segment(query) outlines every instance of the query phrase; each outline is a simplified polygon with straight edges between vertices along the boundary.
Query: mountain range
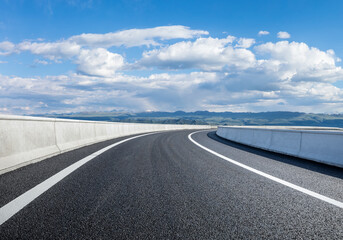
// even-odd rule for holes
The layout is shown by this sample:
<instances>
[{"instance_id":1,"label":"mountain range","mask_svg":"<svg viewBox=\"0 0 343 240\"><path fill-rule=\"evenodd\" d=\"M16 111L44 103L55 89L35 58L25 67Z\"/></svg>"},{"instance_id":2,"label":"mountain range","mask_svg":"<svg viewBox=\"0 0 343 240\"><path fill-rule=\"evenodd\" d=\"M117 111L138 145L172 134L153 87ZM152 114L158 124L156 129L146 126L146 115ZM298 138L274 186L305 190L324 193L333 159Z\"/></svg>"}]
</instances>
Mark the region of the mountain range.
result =
<instances>
[{"instance_id":1,"label":"mountain range","mask_svg":"<svg viewBox=\"0 0 343 240\"><path fill-rule=\"evenodd\" d=\"M170 112L143 112L135 113L110 111L108 112L86 112L57 114L45 114L35 115L35 116L85 120L100 121L123 122L148 123L177 124L190 124L213 125L271 125L294 126L310 126L333 127L343 127L343 114L317 114L311 113L278 111L274 112L212 112L206 111L186 112L182 111Z\"/></svg>"}]
</instances>

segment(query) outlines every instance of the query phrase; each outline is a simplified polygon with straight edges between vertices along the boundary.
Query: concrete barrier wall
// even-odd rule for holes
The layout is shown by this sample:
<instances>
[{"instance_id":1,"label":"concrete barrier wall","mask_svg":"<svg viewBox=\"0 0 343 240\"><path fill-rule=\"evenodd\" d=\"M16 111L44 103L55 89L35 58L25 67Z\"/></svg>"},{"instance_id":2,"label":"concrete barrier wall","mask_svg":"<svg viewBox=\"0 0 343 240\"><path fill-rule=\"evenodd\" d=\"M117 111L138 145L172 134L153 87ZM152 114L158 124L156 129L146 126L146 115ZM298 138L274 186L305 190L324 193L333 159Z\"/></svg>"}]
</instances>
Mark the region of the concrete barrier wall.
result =
<instances>
[{"instance_id":1,"label":"concrete barrier wall","mask_svg":"<svg viewBox=\"0 0 343 240\"><path fill-rule=\"evenodd\" d=\"M185 129L202 129L211 128L211 126L201 125L184 125L150 124L120 123L85 121L71 120L48 118L26 117L20 116L0 115L0 174L10 171L22 166L77 148L94 143L123 136L158 131Z\"/></svg>"},{"instance_id":2,"label":"concrete barrier wall","mask_svg":"<svg viewBox=\"0 0 343 240\"><path fill-rule=\"evenodd\" d=\"M271 151L298 157L323 163L334 166L343 167L343 129L335 128L296 127L264 127L232 126L228 127L220 126L217 131L217 135L226 139L251 146Z\"/></svg>"}]
</instances>

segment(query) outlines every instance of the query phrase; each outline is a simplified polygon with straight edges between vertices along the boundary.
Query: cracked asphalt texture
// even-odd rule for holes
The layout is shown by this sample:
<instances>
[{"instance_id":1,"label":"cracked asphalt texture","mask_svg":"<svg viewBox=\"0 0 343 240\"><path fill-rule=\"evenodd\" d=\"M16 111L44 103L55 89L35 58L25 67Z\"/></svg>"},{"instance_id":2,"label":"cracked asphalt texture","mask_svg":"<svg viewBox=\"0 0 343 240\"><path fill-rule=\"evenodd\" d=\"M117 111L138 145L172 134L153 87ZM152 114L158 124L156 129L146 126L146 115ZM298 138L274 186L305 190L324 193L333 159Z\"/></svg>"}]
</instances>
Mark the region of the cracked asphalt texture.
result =
<instances>
[{"instance_id":1,"label":"cracked asphalt texture","mask_svg":"<svg viewBox=\"0 0 343 240\"><path fill-rule=\"evenodd\" d=\"M334 206L279 184L234 165L207 152L190 142L187 136L193 131L175 131L154 134L131 140L113 148L92 160L65 178L27 206L0 227L0 239L343 239L343 209ZM267 173L337 200L343 201L343 169L252 148L218 138L212 130L193 134L193 139L203 145L228 157ZM88 155L123 138L96 144L63 154L0 176L0 207L57 172Z\"/></svg>"}]
</instances>

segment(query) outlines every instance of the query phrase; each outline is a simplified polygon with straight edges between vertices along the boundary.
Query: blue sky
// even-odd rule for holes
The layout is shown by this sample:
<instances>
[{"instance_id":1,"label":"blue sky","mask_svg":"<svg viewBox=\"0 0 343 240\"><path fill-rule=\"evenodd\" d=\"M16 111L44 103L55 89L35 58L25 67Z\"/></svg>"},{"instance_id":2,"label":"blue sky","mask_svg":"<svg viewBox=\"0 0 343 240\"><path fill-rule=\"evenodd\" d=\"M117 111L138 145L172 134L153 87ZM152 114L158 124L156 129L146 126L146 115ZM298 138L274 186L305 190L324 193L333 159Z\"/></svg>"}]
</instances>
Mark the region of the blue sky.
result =
<instances>
[{"instance_id":1,"label":"blue sky","mask_svg":"<svg viewBox=\"0 0 343 240\"><path fill-rule=\"evenodd\" d=\"M193 111L199 110L220 111L296 111L330 113L343 113L343 73L341 59L343 55L342 36L343 16L343 1L288 0L194 1L159 1L125 0L112 1L46 0L0 0L0 114L22 114L117 110L122 111L174 111L178 110Z\"/></svg>"}]
</instances>

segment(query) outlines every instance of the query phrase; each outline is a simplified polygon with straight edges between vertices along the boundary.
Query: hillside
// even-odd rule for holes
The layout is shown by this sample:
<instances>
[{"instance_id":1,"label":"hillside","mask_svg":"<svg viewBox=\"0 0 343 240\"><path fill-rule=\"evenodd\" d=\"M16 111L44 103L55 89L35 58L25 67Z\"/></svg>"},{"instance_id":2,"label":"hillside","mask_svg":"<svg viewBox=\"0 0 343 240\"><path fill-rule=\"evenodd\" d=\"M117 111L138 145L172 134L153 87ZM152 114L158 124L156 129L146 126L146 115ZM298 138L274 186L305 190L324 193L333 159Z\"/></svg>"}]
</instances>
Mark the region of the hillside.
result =
<instances>
[{"instance_id":1,"label":"hillside","mask_svg":"<svg viewBox=\"0 0 343 240\"><path fill-rule=\"evenodd\" d=\"M343 114L316 114L296 112L261 112L257 113L247 112L210 112L206 111L186 112L181 111L173 112L150 112L132 113L111 111L113 112L88 112L64 114L57 114L35 115L38 116L85 120L101 121L124 122L154 123L173 124L181 124L224 125L272 125L295 126L314 126L337 127L343 127Z\"/></svg>"}]
</instances>

